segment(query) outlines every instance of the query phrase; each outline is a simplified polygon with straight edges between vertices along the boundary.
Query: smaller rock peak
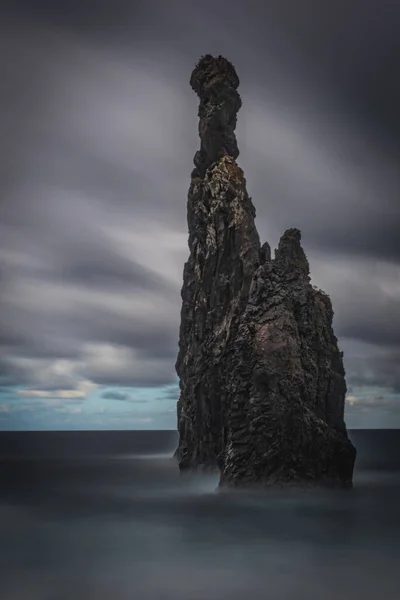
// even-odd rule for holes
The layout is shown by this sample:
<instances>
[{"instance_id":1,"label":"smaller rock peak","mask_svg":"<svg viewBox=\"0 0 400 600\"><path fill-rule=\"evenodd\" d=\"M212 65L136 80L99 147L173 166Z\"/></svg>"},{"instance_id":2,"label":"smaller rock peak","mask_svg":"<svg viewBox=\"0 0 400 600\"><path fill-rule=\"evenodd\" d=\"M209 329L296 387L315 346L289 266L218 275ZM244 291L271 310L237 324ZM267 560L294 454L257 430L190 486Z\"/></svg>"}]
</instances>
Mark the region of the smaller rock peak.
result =
<instances>
[{"instance_id":1,"label":"smaller rock peak","mask_svg":"<svg viewBox=\"0 0 400 600\"><path fill-rule=\"evenodd\" d=\"M263 242L265 243L261 246L260 253L260 263L261 265L271 260L271 248L269 243L267 242Z\"/></svg>"},{"instance_id":2,"label":"smaller rock peak","mask_svg":"<svg viewBox=\"0 0 400 600\"><path fill-rule=\"evenodd\" d=\"M309 264L307 258L301 245L301 231L295 228L292 228L285 231L280 240L278 246L278 248L275 253L275 260L279 263L285 263L289 262L293 267L294 265L307 275L309 274Z\"/></svg>"},{"instance_id":3,"label":"smaller rock peak","mask_svg":"<svg viewBox=\"0 0 400 600\"><path fill-rule=\"evenodd\" d=\"M301 240L301 232L299 229L295 228L289 228L291 229L287 229L281 237L280 243L283 243L287 241L294 242L300 244Z\"/></svg>"},{"instance_id":4,"label":"smaller rock peak","mask_svg":"<svg viewBox=\"0 0 400 600\"><path fill-rule=\"evenodd\" d=\"M190 81L190 85L200 98L208 94L211 89L225 87L237 89L239 85L239 80L234 67L231 62L221 56L215 57L209 54L201 57L192 73Z\"/></svg>"}]
</instances>

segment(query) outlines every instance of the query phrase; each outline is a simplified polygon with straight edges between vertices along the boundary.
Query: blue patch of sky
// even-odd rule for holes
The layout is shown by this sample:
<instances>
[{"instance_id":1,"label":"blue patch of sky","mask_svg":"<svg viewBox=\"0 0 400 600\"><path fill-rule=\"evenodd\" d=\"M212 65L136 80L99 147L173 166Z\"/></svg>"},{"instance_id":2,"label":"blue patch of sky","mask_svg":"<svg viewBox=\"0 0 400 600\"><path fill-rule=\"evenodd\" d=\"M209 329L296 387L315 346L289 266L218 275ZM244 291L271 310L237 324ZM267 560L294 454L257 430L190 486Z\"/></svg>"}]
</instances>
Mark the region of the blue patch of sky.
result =
<instances>
[{"instance_id":1,"label":"blue patch of sky","mask_svg":"<svg viewBox=\"0 0 400 600\"><path fill-rule=\"evenodd\" d=\"M18 392L26 389L21 387L3 388L0 394L0 430L33 430L100 429L176 429L176 406L179 390L177 384L162 387L144 388L100 387L85 398L62 399L39 397L32 398L20 396ZM109 392L123 399L118 400L104 397Z\"/></svg>"}]
</instances>

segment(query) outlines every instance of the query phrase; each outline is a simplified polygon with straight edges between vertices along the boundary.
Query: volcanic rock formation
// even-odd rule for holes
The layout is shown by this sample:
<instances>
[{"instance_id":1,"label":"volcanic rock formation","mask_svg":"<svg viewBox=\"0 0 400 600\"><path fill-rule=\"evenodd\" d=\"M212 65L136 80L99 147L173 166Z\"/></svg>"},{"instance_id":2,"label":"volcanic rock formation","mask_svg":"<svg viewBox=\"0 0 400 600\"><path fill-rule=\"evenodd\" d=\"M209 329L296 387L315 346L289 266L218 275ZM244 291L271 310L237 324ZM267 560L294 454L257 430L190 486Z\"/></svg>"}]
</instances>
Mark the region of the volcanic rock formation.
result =
<instances>
[{"instance_id":1,"label":"volcanic rock formation","mask_svg":"<svg viewBox=\"0 0 400 600\"><path fill-rule=\"evenodd\" d=\"M237 90L239 83L234 67L225 58L206 55L200 59L191 76L191 86L200 98L199 119L200 150L196 153L188 196L189 257L184 269L179 350L176 366L181 390L178 406L179 445L176 454L181 470L219 467L221 474L221 485L238 486L261 483L265 485L290 483L303 484L351 485L356 450L348 439L344 418L346 386L342 359L332 327L333 310L328 296L311 285L308 262L300 244L300 232L294 228L284 232L273 260L268 242L261 246L254 222L255 210L246 190L246 180L236 161L239 153L234 131L241 100Z\"/></svg>"}]
</instances>

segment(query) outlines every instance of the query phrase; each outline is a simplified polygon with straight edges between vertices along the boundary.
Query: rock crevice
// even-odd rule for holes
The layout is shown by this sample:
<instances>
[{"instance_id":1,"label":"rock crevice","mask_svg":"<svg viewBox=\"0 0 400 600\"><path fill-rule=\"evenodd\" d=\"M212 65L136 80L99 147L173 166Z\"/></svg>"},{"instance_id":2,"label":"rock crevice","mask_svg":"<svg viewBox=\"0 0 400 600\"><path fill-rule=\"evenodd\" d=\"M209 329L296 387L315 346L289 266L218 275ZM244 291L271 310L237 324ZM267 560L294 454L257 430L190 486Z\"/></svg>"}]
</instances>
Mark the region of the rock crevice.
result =
<instances>
[{"instance_id":1,"label":"rock crevice","mask_svg":"<svg viewBox=\"0 0 400 600\"><path fill-rule=\"evenodd\" d=\"M179 446L176 453L181 470L218 467L221 473L221 485L238 486L256 484L304 484L351 485L356 452L348 438L344 418L346 386L342 356L332 326L333 310L328 296L311 285L308 262L300 243L301 235L297 229L290 229L283 234L273 259L268 242L261 245L254 221L255 209L246 189L246 181L242 170L236 162L239 152L234 131L241 100L237 90L239 83L234 67L225 58L206 55L200 59L191 76L191 86L200 98L199 117L200 150L195 155L187 206L190 256L184 268L179 351L176 368L180 381L180 397L178 403Z\"/></svg>"}]
</instances>

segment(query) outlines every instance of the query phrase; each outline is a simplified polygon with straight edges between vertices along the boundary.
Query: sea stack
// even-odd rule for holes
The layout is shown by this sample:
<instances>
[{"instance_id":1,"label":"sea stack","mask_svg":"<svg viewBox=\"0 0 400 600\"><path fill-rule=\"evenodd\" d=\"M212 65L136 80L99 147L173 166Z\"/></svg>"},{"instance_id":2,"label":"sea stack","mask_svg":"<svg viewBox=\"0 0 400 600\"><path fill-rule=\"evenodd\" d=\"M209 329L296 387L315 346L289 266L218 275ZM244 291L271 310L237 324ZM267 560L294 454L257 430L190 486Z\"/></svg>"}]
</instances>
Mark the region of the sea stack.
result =
<instances>
[{"instance_id":1,"label":"sea stack","mask_svg":"<svg viewBox=\"0 0 400 600\"><path fill-rule=\"evenodd\" d=\"M328 296L311 285L308 262L300 243L301 235L297 229L290 229L283 234L273 259L267 241L261 246L255 224L255 209L247 193L245 176L236 162L239 152L234 131L241 100L237 91L239 80L232 64L224 58L207 55L201 58L191 75L190 84L200 98L199 121L200 150L195 154L187 207L190 256L184 267L179 352L176 368L180 381L180 396L177 409L178 415L179 446L176 453L181 471L199 468L219 468L221 475L220 486L277 485L310 485L351 486L356 450L348 438L344 418L346 386L342 355L332 328L333 310Z\"/></svg>"}]
</instances>

